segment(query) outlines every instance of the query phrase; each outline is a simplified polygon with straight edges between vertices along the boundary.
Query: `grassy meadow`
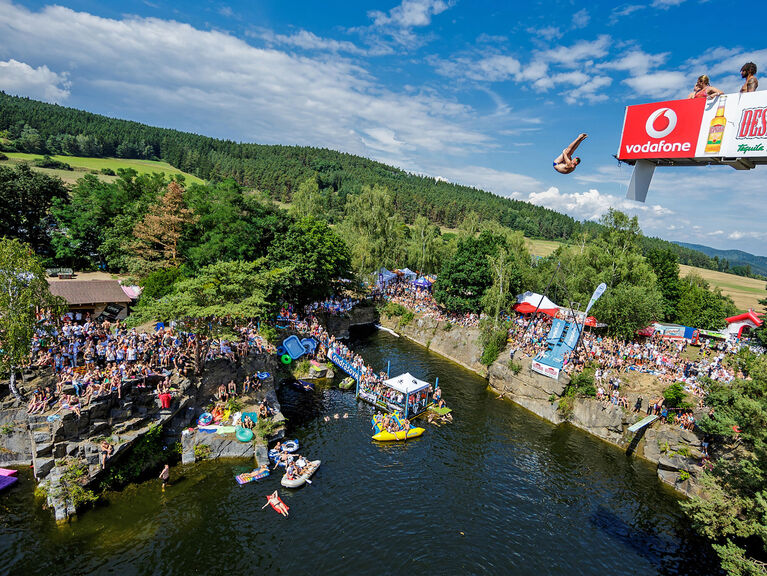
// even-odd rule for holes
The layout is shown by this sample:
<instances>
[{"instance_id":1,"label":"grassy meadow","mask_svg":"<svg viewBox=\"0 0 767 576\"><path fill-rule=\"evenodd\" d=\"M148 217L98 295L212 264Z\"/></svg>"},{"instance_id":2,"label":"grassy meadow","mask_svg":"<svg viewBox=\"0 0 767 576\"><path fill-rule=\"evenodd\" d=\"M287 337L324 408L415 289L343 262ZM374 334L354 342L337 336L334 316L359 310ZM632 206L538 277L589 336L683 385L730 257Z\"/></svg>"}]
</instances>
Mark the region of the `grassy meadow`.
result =
<instances>
[{"instance_id":1,"label":"grassy meadow","mask_svg":"<svg viewBox=\"0 0 767 576\"><path fill-rule=\"evenodd\" d=\"M165 162L145 160L110 158L94 158L58 155L51 158L66 163L72 167L74 171L33 167L36 171L61 178L66 184L72 184L87 173L94 171L100 180L111 182L118 177L99 173L103 168L114 170L131 168L140 174L162 173L169 174L183 174L187 183L204 183L201 179L188 173L184 173ZM12 166L24 162L32 163L36 158L42 158L43 155L7 152L8 160L0 161L0 165Z\"/></svg>"}]
</instances>

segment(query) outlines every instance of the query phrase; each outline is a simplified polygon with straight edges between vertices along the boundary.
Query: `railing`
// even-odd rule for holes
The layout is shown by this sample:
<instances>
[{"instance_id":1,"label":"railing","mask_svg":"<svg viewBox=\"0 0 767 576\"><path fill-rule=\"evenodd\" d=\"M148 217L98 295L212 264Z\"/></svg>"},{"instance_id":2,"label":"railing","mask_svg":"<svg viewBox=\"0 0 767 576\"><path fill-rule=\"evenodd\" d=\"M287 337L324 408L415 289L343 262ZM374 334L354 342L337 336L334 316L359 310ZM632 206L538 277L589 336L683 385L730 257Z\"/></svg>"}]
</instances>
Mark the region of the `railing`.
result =
<instances>
[{"instance_id":1,"label":"railing","mask_svg":"<svg viewBox=\"0 0 767 576\"><path fill-rule=\"evenodd\" d=\"M353 366L349 361L340 356L334 352L331 352L328 357L332 362L340 368L346 373L357 381L361 379L362 374L357 370Z\"/></svg>"}]
</instances>

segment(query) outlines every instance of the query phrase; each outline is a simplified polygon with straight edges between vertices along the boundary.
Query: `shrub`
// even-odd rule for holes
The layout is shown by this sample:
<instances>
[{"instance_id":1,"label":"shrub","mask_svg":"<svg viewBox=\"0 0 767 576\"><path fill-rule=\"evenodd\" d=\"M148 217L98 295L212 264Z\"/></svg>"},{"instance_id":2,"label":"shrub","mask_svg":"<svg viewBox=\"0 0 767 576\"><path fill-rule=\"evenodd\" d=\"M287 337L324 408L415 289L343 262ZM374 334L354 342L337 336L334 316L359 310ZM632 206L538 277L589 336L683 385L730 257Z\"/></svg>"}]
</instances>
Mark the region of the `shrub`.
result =
<instances>
[{"instance_id":1,"label":"shrub","mask_svg":"<svg viewBox=\"0 0 767 576\"><path fill-rule=\"evenodd\" d=\"M88 466L86 463L76 459L68 457L57 464L64 465L65 469L59 481L59 485L54 488L51 486L49 481L44 482L35 492L37 496L47 497L49 496L55 500L62 500L78 509L84 505L95 502L98 498L93 491L87 489L83 486L87 482L88 470Z\"/></svg>"},{"instance_id":2,"label":"shrub","mask_svg":"<svg viewBox=\"0 0 767 576\"><path fill-rule=\"evenodd\" d=\"M153 271L141 280L142 292L142 298L156 300L165 296L171 292L175 283L184 276L178 267L164 269Z\"/></svg>"},{"instance_id":3,"label":"shrub","mask_svg":"<svg viewBox=\"0 0 767 576\"><path fill-rule=\"evenodd\" d=\"M682 470L680 471L679 472L679 482L683 482L689 479L690 475L688 471Z\"/></svg>"},{"instance_id":4,"label":"shrub","mask_svg":"<svg viewBox=\"0 0 767 576\"><path fill-rule=\"evenodd\" d=\"M664 389L663 394L665 401L667 407L673 409L677 408L682 409L687 409L691 408L691 404L685 400L687 395L681 383L677 382Z\"/></svg>"},{"instance_id":5,"label":"shrub","mask_svg":"<svg viewBox=\"0 0 767 576\"><path fill-rule=\"evenodd\" d=\"M113 169L106 167L102 168L101 167L100 173L104 175L116 176L117 175Z\"/></svg>"},{"instance_id":6,"label":"shrub","mask_svg":"<svg viewBox=\"0 0 767 576\"><path fill-rule=\"evenodd\" d=\"M259 418L254 429L255 436L259 438L263 441L267 441L281 425L270 419L264 418Z\"/></svg>"},{"instance_id":7,"label":"shrub","mask_svg":"<svg viewBox=\"0 0 767 576\"><path fill-rule=\"evenodd\" d=\"M243 410L244 405L241 401L235 398L230 398L226 403L225 407L233 413Z\"/></svg>"},{"instance_id":8,"label":"shrub","mask_svg":"<svg viewBox=\"0 0 767 576\"><path fill-rule=\"evenodd\" d=\"M211 450L210 445L199 444L194 446L194 455L196 460L202 460L206 459L210 456Z\"/></svg>"},{"instance_id":9,"label":"shrub","mask_svg":"<svg viewBox=\"0 0 767 576\"><path fill-rule=\"evenodd\" d=\"M406 310L401 316L399 323L399 326L405 326L409 324L413 319L414 318L414 314L412 311Z\"/></svg>"},{"instance_id":10,"label":"shrub","mask_svg":"<svg viewBox=\"0 0 767 576\"><path fill-rule=\"evenodd\" d=\"M269 325L265 324L261 324L259 328L259 334L269 342L275 344L280 340L280 336L276 329Z\"/></svg>"},{"instance_id":11,"label":"shrub","mask_svg":"<svg viewBox=\"0 0 767 576\"><path fill-rule=\"evenodd\" d=\"M37 167L44 168L65 170L72 171L73 169L69 164L64 162L53 159L50 155L46 155L41 158L38 158L33 161L33 165Z\"/></svg>"},{"instance_id":12,"label":"shrub","mask_svg":"<svg viewBox=\"0 0 767 576\"><path fill-rule=\"evenodd\" d=\"M479 362L486 366L490 366L498 357L501 351L505 348L508 336L508 329L506 325L496 325L489 321L485 321L480 326L480 335L479 342L483 351Z\"/></svg>"},{"instance_id":13,"label":"shrub","mask_svg":"<svg viewBox=\"0 0 767 576\"><path fill-rule=\"evenodd\" d=\"M404 315L409 310L400 304L392 302L388 302L381 308L381 312L390 317L400 317Z\"/></svg>"},{"instance_id":14,"label":"shrub","mask_svg":"<svg viewBox=\"0 0 767 576\"><path fill-rule=\"evenodd\" d=\"M308 359L303 358L292 364L292 370L293 376L297 378L301 378L309 375L310 369L310 363Z\"/></svg>"},{"instance_id":15,"label":"shrub","mask_svg":"<svg viewBox=\"0 0 767 576\"><path fill-rule=\"evenodd\" d=\"M514 361L515 360L510 359L508 363L508 367L511 372L515 375L518 375L521 371L523 366L519 363Z\"/></svg>"},{"instance_id":16,"label":"shrub","mask_svg":"<svg viewBox=\"0 0 767 576\"><path fill-rule=\"evenodd\" d=\"M2 152L0 152L0 161L3 161L8 160L8 156Z\"/></svg>"},{"instance_id":17,"label":"shrub","mask_svg":"<svg viewBox=\"0 0 767 576\"><path fill-rule=\"evenodd\" d=\"M446 321L443 327L444 332L448 332L452 330L453 326L452 322L448 321Z\"/></svg>"}]
</instances>

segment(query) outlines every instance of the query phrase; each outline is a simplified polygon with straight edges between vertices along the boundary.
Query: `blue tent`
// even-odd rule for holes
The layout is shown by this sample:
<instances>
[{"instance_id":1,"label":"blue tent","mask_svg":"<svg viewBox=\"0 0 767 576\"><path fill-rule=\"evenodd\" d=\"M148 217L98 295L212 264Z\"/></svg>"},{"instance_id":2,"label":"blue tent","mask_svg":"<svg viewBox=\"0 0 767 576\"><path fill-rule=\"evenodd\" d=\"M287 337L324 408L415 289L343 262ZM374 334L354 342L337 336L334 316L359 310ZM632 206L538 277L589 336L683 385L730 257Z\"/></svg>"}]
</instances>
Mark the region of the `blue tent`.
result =
<instances>
[{"instance_id":1,"label":"blue tent","mask_svg":"<svg viewBox=\"0 0 767 576\"><path fill-rule=\"evenodd\" d=\"M397 278L396 274L388 270L383 266L378 272L378 286L386 286Z\"/></svg>"},{"instance_id":2,"label":"blue tent","mask_svg":"<svg viewBox=\"0 0 767 576\"><path fill-rule=\"evenodd\" d=\"M422 276L412 282L415 286L416 286L424 288L429 288L432 286L432 282L430 281L426 278Z\"/></svg>"}]
</instances>

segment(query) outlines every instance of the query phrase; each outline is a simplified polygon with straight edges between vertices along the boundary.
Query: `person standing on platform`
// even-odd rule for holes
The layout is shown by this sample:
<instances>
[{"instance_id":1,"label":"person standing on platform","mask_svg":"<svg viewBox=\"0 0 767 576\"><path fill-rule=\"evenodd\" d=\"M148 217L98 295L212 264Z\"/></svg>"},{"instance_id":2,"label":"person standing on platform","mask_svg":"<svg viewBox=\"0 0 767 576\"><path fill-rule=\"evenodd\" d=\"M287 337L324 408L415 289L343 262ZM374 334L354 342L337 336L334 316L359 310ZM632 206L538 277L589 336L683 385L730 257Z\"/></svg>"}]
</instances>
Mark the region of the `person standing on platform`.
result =
<instances>
[{"instance_id":1,"label":"person standing on platform","mask_svg":"<svg viewBox=\"0 0 767 576\"><path fill-rule=\"evenodd\" d=\"M746 81L740 90L741 93L754 92L758 90L758 81L756 77L757 69L756 65L752 62L748 62L743 65L740 71L741 73L741 77Z\"/></svg>"}]
</instances>

